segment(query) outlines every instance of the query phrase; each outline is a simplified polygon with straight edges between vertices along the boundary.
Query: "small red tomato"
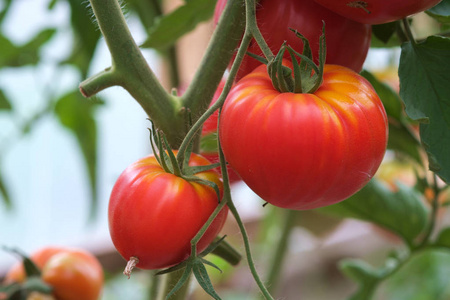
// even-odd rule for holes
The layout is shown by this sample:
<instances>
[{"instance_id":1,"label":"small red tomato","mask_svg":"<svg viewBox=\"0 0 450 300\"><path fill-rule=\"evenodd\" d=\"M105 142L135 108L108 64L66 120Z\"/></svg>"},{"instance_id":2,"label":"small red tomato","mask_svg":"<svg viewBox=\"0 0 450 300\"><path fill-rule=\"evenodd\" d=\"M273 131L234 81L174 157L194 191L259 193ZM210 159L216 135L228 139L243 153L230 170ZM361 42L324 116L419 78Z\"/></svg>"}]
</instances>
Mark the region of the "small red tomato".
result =
<instances>
[{"instance_id":1,"label":"small red tomato","mask_svg":"<svg viewBox=\"0 0 450 300\"><path fill-rule=\"evenodd\" d=\"M366 0L362 1L342 0L314 0L319 4L330 10L347 18L361 23L370 24L380 24L398 20L428 9L438 4L442 0Z\"/></svg>"},{"instance_id":2,"label":"small red tomato","mask_svg":"<svg viewBox=\"0 0 450 300\"><path fill-rule=\"evenodd\" d=\"M98 260L91 254L85 251L79 250L69 250L71 251L57 253L49 259L42 270L42 280L53 287L53 293L58 300L99 300L103 284L103 270Z\"/></svg>"},{"instance_id":3,"label":"small red tomato","mask_svg":"<svg viewBox=\"0 0 450 300\"><path fill-rule=\"evenodd\" d=\"M373 176L383 159L387 144L387 116L381 101L368 81L358 74L347 68L335 65L325 65L322 83L318 90L311 94L281 93L273 87L265 65L262 65L237 83L230 92L224 104L220 120L219 137L225 156L229 163L247 185L264 200L276 206L292 209L303 210L330 205L346 199L364 186ZM290 62L285 63L292 68Z\"/></svg>"},{"instance_id":4,"label":"small red tomato","mask_svg":"<svg viewBox=\"0 0 450 300\"><path fill-rule=\"evenodd\" d=\"M110 233L113 243L120 254L128 261L134 256L139 260L137 267L143 269L160 269L169 267L179 263L188 258L190 254L190 241L202 227L218 205L217 195L213 188L200 183L188 181L171 173L167 173L159 164L155 157L152 155L141 159L129 166L119 177L115 184L111 194L108 211ZM223 226L229 209L224 207L203 236L197 246L198 253L203 251L215 238ZM221 192L223 187L220 175L214 169L204 172L196 173L197 177L215 183ZM190 158L189 165L194 166L207 165L212 164L202 156L193 153Z\"/></svg>"},{"instance_id":5,"label":"small red tomato","mask_svg":"<svg viewBox=\"0 0 450 300\"><path fill-rule=\"evenodd\" d=\"M97 258L88 252L79 249L62 247L48 246L33 253L30 258L41 271L41 279L53 288L53 296L59 300L76 300L80 299L87 300L99 300L103 285L103 269ZM5 278L5 283L9 284L15 282L21 283L25 281L26 277L22 262L15 265L10 269Z\"/></svg>"},{"instance_id":6,"label":"small red tomato","mask_svg":"<svg viewBox=\"0 0 450 300\"><path fill-rule=\"evenodd\" d=\"M319 5L312 0L285 0L281 1L267 0L262 0L257 3L256 15L258 26L262 34L273 53L277 53L284 41L293 48L299 51L303 48L303 42L289 28L297 30L309 40L312 52L316 62L318 61L319 43L319 38L322 34L323 21L325 24L327 52L326 60L328 64L342 65L352 69L356 72L360 72L367 55L371 40L371 26L352 21L337 14ZM247 55L242 63L236 79L238 80L250 72L261 63ZM227 0L219 0L216 6L215 19L218 20L223 10ZM262 56L262 52L254 39L248 49L249 52ZM284 58L290 58L287 50Z\"/></svg>"}]
</instances>

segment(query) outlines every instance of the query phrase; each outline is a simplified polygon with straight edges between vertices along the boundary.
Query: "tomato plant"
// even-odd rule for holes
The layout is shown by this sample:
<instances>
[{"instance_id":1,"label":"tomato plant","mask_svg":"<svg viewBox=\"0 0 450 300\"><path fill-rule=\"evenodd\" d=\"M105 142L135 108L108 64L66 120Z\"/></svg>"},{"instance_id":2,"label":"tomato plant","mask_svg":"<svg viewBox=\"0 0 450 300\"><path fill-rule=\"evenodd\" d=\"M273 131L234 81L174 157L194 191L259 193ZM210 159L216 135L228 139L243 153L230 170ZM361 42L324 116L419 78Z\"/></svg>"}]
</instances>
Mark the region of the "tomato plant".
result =
<instances>
[{"instance_id":1,"label":"tomato plant","mask_svg":"<svg viewBox=\"0 0 450 300\"><path fill-rule=\"evenodd\" d=\"M48 246L38 250L32 254L30 258L41 271L40 277L44 283L48 284L52 289L52 295L59 300L73 300L77 299L98 300L100 296L103 286L103 269L97 258L88 252L83 250L72 248ZM8 272L5 278L6 284L23 283L27 278L24 270L23 263L16 263Z\"/></svg>"},{"instance_id":2,"label":"tomato plant","mask_svg":"<svg viewBox=\"0 0 450 300\"><path fill-rule=\"evenodd\" d=\"M371 179L381 163L386 149L387 139L387 117L381 101L369 83L358 74L345 67L334 65L325 65L322 84L319 89L312 94L281 93L274 88L265 65L261 65L247 76L240 80L230 92L223 106L219 136L226 159L251 189L264 200L278 207L303 210L326 206L343 200L358 191Z\"/></svg>"},{"instance_id":3,"label":"tomato plant","mask_svg":"<svg viewBox=\"0 0 450 300\"><path fill-rule=\"evenodd\" d=\"M276 1L262 0L257 3L256 16L259 28L267 43L273 52L277 52L284 41L295 49L301 51L303 43L289 28L297 30L311 42L312 53L316 56L320 47L316 42L322 34L323 21L326 27L327 51L327 63L342 65L352 69L357 72L361 70L369 49L371 37L371 27L345 18L317 4L312 0L290 0ZM250 72L260 64L256 59L246 56L241 65L240 70L236 78L239 79ZM215 19L217 22L227 0L219 0L216 7ZM254 40L249 46L248 51L261 56L262 52Z\"/></svg>"},{"instance_id":4,"label":"tomato plant","mask_svg":"<svg viewBox=\"0 0 450 300\"><path fill-rule=\"evenodd\" d=\"M438 4L442 0L369 0L359 1L337 0L313 0L321 5L345 17L358 22L368 24L379 24L386 23L404 18L411 15L424 11Z\"/></svg>"},{"instance_id":5,"label":"tomato plant","mask_svg":"<svg viewBox=\"0 0 450 300\"><path fill-rule=\"evenodd\" d=\"M215 111L203 124L201 141L200 142L200 151L201 155L208 159L212 163L217 163L220 161L219 159L217 139L218 137L217 131L219 111ZM241 181L239 175L228 165L227 167L230 183ZM211 105L215 103L219 97L223 90L224 85L226 81L221 81L214 95L212 100ZM220 172L220 167L216 169Z\"/></svg>"},{"instance_id":6,"label":"tomato plant","mask_svg":"<svg viewBox=\"0 0 450 300\"><path fill-rule=\"evenodd\" d=\"M143 269L159 269L169 267L181 262L189 257L191 240L207 220L219 203L215 191L210 187L200 183L188 181L173 174L167 173L153 155L139 160L127 168L119 177L112 191L108 210L110 234L113 242L118 251L127 260L135 256L139 261L136 266ZM224 208L219 214L198 243L198 252L203 251L217 235L225 222L228 210ZM215 183L222 191L222 183L219 175L214 169L196 174L199 178ZM191 154L189 166L199 166L211 164L208 160L197 154Z\"/></svg>"}]
</instances>

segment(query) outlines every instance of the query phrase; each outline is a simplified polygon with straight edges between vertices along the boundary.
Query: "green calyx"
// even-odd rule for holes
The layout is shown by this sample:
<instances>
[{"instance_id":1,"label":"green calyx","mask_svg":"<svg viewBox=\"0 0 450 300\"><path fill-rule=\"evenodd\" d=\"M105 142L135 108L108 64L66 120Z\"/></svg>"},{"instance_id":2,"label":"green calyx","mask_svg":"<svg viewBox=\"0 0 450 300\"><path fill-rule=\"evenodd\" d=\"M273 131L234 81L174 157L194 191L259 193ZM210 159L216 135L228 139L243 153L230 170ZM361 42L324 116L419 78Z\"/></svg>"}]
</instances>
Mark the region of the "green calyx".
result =
<instances>
[{"instance_id":1,"label":"green calyx","mask_svg":"<svg viewBox=\"0 0 450 300\"><path fill-rule=\"evenodd\" d=\"M209 186L215 190L219 203L220 201L220 190L216 183L201 178L195 175L195 174L216 168L220 165L219 163L199 166L189 166L189 160L192 153L193 146L193 142L190 143L185 152L180 155L175 156L164 133L160 130L156 130L152 122L152 129L149 129L150 133L150 141L154 156L165 172L173 174L186 180L191 182L195 182Z\"/></svg>"},{"instance_id":2,"label":"green calyx","mask_svg":"<svg viewBox=\"0 0 450 300\"><path fill-rule=\"evenodd\" d=\"M267 69L273 84L274 88L280 92L284 93L288 92L293 93L314 93L321 85L323 78L323 72L326 55L325 30L325 24L323 27L322 34L319 40L319 65L314 64L311 48L308 40L296 30L290 28L303 42L303 53L301 54L297 52L285 43L283 44L275 58L267 63ZM283 57L287 49L288 53L289 52L293 66L292 71L290 68L283 65ZM301 59L299 64L297 58Z\"/></svg>"}]
</instances>

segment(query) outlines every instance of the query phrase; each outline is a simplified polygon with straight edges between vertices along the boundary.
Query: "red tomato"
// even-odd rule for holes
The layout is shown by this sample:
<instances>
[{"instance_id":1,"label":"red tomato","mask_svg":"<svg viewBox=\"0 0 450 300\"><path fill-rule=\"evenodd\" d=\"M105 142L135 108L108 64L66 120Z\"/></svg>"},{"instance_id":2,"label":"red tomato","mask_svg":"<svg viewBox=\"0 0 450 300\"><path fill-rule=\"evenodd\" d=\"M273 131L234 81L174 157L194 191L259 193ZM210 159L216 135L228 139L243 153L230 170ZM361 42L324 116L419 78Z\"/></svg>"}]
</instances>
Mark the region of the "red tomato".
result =
<instances>
[{"instance_id":1,"label":"red tomato","mask_svg":"<svg viewBox=\"0 0 450 300\"><path fill-rule=\"evenodd\" d=\"M238 82L231 91L224 104L220 122L219 135L225 156L233 168L250 188L264 200L276 206L292 209L305 210L330 205L345 199L359 190L370 180L378 168L383 158L387 144L387 118L383 105L371 85L361 76L347 68L335 65L325 65L322 87L312 94L281 93L274 89L267 73L266 66L262 65Z\"/></svg>"},{"instance_id":2,"label":"red tomato","mask_svg":"<svg viewBox=\"0 0 450 300\"><path fill-rule=\"evenodd\" d=\"M329 9L345 17L355 21L367 24L379 24L386 23L404 18L408 16L429 9L437 4L442 0L370 0L360 1L338 0L313 0Z\"/></svg>"},{"instance_id":3,"label":"red tomato","mask_svg":"<svg viewBox=\"0 0 450 300\"><path fill-rule=\"evenodd\" d=\"M39 269L42 269L49 259L54 255L59 252L68 251L68 248L51 246L47 246L38 250L31 254L30 258ZM20 283L24 282L26 278L26 274L23 265L22 260L13 265L9 270L5 277L5 283L8 284L15 282Z\"/></svg>"},{"instance_id":4,"label":"red tomato","mask_svg":"<svg viewBox=\"0 0 450 300\"><path fill-rule=\"evenodd\" d=\"M99 300L103 284L103 270L98 260L90 253L80 250L69 250L71 251L57 253L49 259L42 270L42 280L53 287L53 293L58 300L77 300L81 299L88 300Z\"/></svg>"},{"instance_id":5,"label":"red tomato","mask_svg":"<svg viewBox=\"0 0 450 300\"><path fill-rule=\"evenodd\" d=\"M187 259L190 254L190 242L207 220L218 204L217 195L211 187L195 182L190 182L182 178L166 172L159 164L155 157L152 155L139 160L128 167L119 177L112 191L109 204L109 227L112 240L119 253L127 260L136 256L139 260L137 267L143 269L160 269L170 267ZM198 243L197 248L198 252L203 251L217 235L223 226L229 209L224 207ZM221 192L223 187L220 176L214 169L196 174L200 178L217 184ZM211 164L208 160L198 154L192 154L190 160L191 166Z\"/></svg>"},{"instance_id":6,"label":"red tomato","mask_svg":"<svg viewBox=\"0 0 450 300\"><path fill-rule=\"evenodd\" d=\"M200 154L206 158L212 163L218 163L220 160L218 152L217 143L217 127L219 111L218 110L206 120L203 125L201 141L200 146ZM236 172L228 165L227 167L229 179L230 183L238 182L240 179ZM226 81L221 81L213 97L212 101L210 105L214 104L217 100L222 92ZM220 166L216 170L220 172Z\"/></svg>"},{"instance_id":7,"label":"red tomato","mask_svg":"<svg viewBox=\"0 0 450 300\"><path fill-rule=\"evenodd\" d=\"M103 269L97 258L88 252L78 249L60 247L48 246L37 251L30 256L31 260L41 269L41 277L43 281L50 285L53 289L53 295L59 300L95 300L99 299L103 285ZM25 281L26 275L21 262L12 267L5 278L6 283L18 282L20 283Z\"/></svg>"},{"instance_id":8,"label":"red tomato","mask_svg":"<svg viewBox=\"0 0 450 300\"><path fill-rule=\"evenodd\" d=\"M355 22L345 18L317 4L312 0L286 0L280 1L262 0L258 2L256 15L259 28L266 41L273 52L277 53L284 40L297 51L302 53L303 43L289 28L290 27L297 30L309 40L313 55L317 63L319 48L319 38L322 34L323 20L325 24L327 54L326 61L330 64L336 64L346 66L360 73L370 46L371 36L371 26ZM238 80L250 72L260 64L256 59L247 56L243 62L236 78ZM219 0L216 7L215 18L217 22L227 0ZM262 52L254 40L247 51L262 56ZM286 50L285 57L290 57Z\"/></svg>"}]
</instances>

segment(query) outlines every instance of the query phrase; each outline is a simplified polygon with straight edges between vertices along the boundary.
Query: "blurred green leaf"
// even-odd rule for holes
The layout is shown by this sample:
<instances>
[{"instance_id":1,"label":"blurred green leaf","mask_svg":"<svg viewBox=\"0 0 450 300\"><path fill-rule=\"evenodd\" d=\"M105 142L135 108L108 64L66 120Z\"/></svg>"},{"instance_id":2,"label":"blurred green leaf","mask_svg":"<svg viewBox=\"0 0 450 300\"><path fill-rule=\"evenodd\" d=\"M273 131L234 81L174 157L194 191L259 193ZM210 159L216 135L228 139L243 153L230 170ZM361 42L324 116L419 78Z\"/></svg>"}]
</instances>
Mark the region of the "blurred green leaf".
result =
<instances>
[{"instance_id":1,"label":"blurred green leaf","mask_svg":"<svg viewBox=\"0 0 450 300\"><path fill-rule=\"evenodd\" d=\"M450 183L450 89L450 39L436 36L432 36L427 38L424 42L416 44L410 42L402 44L402 52L400 60L399 74L400 80L400 95L406 105L406 112L411 119L423 122L420 126L420 132L421 140L427 152L430 164L429 168L439 176L447 183Z\"/></svg>"},{"instance_id":2,"label":"blurred green leaf","mask_svg":"<svg viewBox=\"0 0 450 300\"><path fill-rule=\"evenodd\" d=\"M77 140L84 157L90 180L92 198L91 215L96 214L97 204L97 170L96 166L97 162L97 125L94 116L95 110L101 102L97 100L95 102L91 99L84 98L78 91L74 91L65 95L58 100L55 107L55 112L63 126L70 130L75 136Z\"/></svg>"},{"instance_id":3,"label":"blurred green leaf","mask_svg":"<svg viewBox=\"0 0 450 300\"><path fill-rule=\"evenodd\" d=\"M92 16L92 12L90 11L86 2L77 0L66 0L69 2L71 10L71 22L74 33L74 41L72 51L68 58L63 63L71 64L80 70L82 78L86 78L88 73L90 64L95 52L101 33L96 24Z\"/></svg>"},{"instance_id":4,"label":"blurred green leaf","mask_svg":"<svg viewBox=\"0 0 450 300\"><path fill-rule=\"evenodd\" d=\"M7 208L11 208L12 206L12 204L10 196L7 188L4 181L2 171L1 173L1 168L0 171L0 194L2 199Z\"/></svg>"},{"instance_id":5,"label":"blurred green leaf","mask_svg":"<svg viewBox=\"0 0 450 300\"><path fill-rule=\"evenodd\" d=\"M0 89L0 110L11 110L12 108L11 104L7 97L4 93L2 89Z\"/></svg>"},{"instance_id":6,"label":"blurred green leaf","mask_svg":"<svg viewBox=\"0 0 450 300\"><path fill-rule=\"evenodd\" d=\"M206 21L212 17L215 7L216 1L212 0L190 0L190 1L168 14L157 19L153 28L149 32L148 39L143 43L142 47L147 48L153 48L159 50L163 50L172 45L177 41L177 39L194 29L200 22Z\"/></svg>"},{"instance_id":7,"label":"blurred green leaf","mask_svg":"<svg viewBox=\"0 0 450 300\"><path fill-rule=\"evenodd\" d=\"M375 299L415 300L446 300L450 299L450 287L449 283L450 273L450 252L446 251L425 251L413 256L409 262L392 275L381 285L377 291Z\"/></svg>"},{"instance_id":8,"label":"blurred green leaf","mask_svg":"<svg viewBox=\"0 0 450 300\"><path fill-rule=\"evenodd\" d=\"M39 32L28 42L21 46L14 45L6 36L0 35L0 67L19 67L29 65L34 65L38 63L40 59L40 53L41 47L45 45L53 36L56 32L56 29L52 28L47 28Z\"/></svg>"},{"instance_id":9,"label":"blurred green leaf","mask_svg":"<svg viewBox=\"0 0 450 300\"><path fill-rule=\"evenodd\" d=\"M450 227L447 227L440 232L438 237L435 243L435 245L442 247L445 247L450 249Z\"/></svg>"},{"instance_id":10,"label":"blurred green leaf","mask_svg":"<svg viewBox=\"0 0 450 300\"><path fill-rule=\"evenodd\" d=\"M366 186L357 193L344 201L330 206L318 209L320 212L329 213L342 217L354 218L371 222L387 229L401 237L403 237L407 242L412 243L413 239L421 233L427 224L428 215L428 211L421 198L421 195L413 189L398 183L398 192L391 192L384 184L373 178Z\"/></svg>"},{"instance_id":11,"label":"blurred green leaf","mask_svg":"<svg viewBox=\"0 0 450 300\"><path fill-rule=\"evenodd\" d=\"M371 299L371 297L374 292L380 278L380 272L371 266L367 263L359 259L344 259L339 262L339 267L344 274L358 284L358 289L348 300L364 300Z\"/></svg>"},{"instance_id":12,"label":"blurred green leaf","mask_svg":"<svg viewBox=\"0 0 450 300\"><path fill-rule=\"evenodd\" d=\"M413 134L410 129L403 124L395 123L389 123L389 131L388 148L406 155L416 162L420 165L422 165L422 159L419 151L420 143L417 139Z\"/></svg>"},{"instance_id":13,"label":"blurred green leaf","mask_svg":"<svg viewBox=\"0 0 450 300\"><path fill-rule=\"evenodd\" d=\"M2 23L7 13L8 13L10 8L13 1L14 0L3 0L3 8L0 12L0 24Z\"/></svg>"},{"instance_id":14,"label":"blurred green leaf","mask_svg":"<svg viewBox=\"0 0 450 300\"><path fill-rule=\"evenodd\" d=\"M426 11L426 13L438 21L442 23L450 23L450 0L442 0L441 2L432 8Z\"/></svg>"},{"instance_id":15,"label":"blurred green leaf","mask_svg":"<svg viewBox=\"0 0 450 300\"><path fill-rule=\"evenodd\" d=\"M389 22L391 23L387 23L378 25L373 25L372 28L372 32L375 37L380 41L385 44L387 44L394 34L396 30L397 24L396 22Z\"/></svg>"}]
</instances>

